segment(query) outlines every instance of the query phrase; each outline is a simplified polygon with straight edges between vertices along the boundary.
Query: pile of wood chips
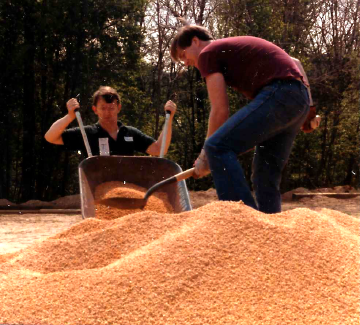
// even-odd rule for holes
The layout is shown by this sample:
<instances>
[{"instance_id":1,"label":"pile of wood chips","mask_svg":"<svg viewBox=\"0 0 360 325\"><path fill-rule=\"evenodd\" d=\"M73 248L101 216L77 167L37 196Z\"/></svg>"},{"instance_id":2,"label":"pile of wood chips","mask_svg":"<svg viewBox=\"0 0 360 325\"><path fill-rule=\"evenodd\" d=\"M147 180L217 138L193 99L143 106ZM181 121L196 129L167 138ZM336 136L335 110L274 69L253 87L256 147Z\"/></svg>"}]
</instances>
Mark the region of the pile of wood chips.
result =
<instances>
[{"instance_id":1,"label":"pile of wood chips","mask_svg":"<svg viewBox=\"0 0 360 325\"><path fill-rule=\"evenodd\" d=\"M86 219L57 235L38 242L19 252L0 256L0 323L36 325L173 324L231 324L235 325L322 324L341 325L360 324L359 287L360 283L359 264L359 220L346 214L326 209L316 212L304 208L271 215L262 214L238 202L214 202L195 210L174 214L145 211L110 220Z\"/></svg>"},{"instance_id":2,"label":"pile of wood chips","mask_svg":"<svg viewBox=\"0 0 360 325\"><path fill-rule=\"evenodd\" d=\"M166 193L158 192L154 192L148 199L147 203L143 209L119 209L109 206L101 204L95 204L95 214L96 218L108 220L122 217L126 215L144 211L153 211L161 213L170 213L174 212L173 208L169 201ZM95 192L95 200L100 200L113 197L125 198L140 199L144 198L147 189L130 183L125 184L117 181L110 182L105 182L96 187Z\"/></svg>"}]
</instances>

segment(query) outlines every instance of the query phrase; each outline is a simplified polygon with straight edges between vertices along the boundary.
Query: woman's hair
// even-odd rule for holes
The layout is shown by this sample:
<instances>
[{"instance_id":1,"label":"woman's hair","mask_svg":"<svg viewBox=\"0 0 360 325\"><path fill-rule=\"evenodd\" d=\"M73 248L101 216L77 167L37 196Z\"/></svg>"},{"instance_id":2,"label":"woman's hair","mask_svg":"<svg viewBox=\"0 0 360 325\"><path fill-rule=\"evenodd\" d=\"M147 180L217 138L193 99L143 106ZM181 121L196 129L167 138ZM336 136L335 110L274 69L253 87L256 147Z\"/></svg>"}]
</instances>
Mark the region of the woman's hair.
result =
<instances>
[{"instance_id":1,"label":"woman's hair","mask_svg":"<svg viewBox=\"0 0 360 325\"><path fill-rule=\"evenodd\" d=\"M208 30L204 27L196 25L187 25L180 28L177 34L172 41L170 51L171 57L173 61L179 62L178 49L184 49L191 46L192 39L196 36L198 38L203 41L213 40L213 37Z\"/></svg>"},{"instance_id":2,"label":"woman's hair","mask_svg":"<svg viewBox=\"0 0 360 325\"><path fill-rule=\"evenodd\" d=\"M104 98L107 102L111 102L115 99L117 99L117 100L120 105L120 101L121 97L120 96L114 88L107 86L100 86L98 90L93 94L93 106L96 106L100 96L104 97Z\"/></svg>"}]
</instances>

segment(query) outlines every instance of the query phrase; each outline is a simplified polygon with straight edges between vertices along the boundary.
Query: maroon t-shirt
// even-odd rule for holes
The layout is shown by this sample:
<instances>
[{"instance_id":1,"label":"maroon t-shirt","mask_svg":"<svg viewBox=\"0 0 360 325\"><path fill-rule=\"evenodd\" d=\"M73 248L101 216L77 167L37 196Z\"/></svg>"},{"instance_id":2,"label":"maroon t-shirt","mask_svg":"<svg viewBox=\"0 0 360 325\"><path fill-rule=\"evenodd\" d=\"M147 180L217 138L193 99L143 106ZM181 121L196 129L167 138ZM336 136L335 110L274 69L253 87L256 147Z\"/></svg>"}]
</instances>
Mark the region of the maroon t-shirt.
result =
<instances>
[{"instance_id":1,"label":"maroon t-shirt","mask_svg":"<svg viewBox=\"0 0 360 325\"><path fill-rule=\"evenodd\" d=\"M287 53L279 47L270 42L260 38L249 36L240 36L221 39L213 41L201 51L198 60L198 66L201 74L204 78L214 73L219 72L223 74L225 79L226 84L251 99L255 97L259 90L270 82L275 79L294 79L299 78L303 79L302 75L295 63Z\"/></svg>"}]
</instances>

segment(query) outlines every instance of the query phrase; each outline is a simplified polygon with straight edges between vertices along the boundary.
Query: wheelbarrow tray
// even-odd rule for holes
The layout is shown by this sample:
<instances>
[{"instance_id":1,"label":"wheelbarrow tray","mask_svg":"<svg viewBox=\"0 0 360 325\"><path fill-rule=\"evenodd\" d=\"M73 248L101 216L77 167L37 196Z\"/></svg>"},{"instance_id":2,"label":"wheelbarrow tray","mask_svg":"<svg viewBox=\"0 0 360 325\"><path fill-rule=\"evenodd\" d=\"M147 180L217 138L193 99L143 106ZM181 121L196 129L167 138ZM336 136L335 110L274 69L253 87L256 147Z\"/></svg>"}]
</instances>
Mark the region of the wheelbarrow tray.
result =
<instances>
[{"instance_id":1,"label":"wheelbarrow tray","mask_svg":"<svg viewBox=\"0 0 360 325\"><path fill-rule=\"evenodd\" d=\"M95 193L96 187L103 183L107 182L116 181L135 184L144 188L148 189L153 185L182 171L181 167L177 164L165 158L149 157L113 156L93 156L82 161L79 165L79 177L81 204L81 212L83 218L90 218L95 217ZM161 188L161 192L166 192L169 202L172 206L175 213L187 211L192 209L188 192L185 180L179 182L166 185Z\"/></svg>"}]
</instances>

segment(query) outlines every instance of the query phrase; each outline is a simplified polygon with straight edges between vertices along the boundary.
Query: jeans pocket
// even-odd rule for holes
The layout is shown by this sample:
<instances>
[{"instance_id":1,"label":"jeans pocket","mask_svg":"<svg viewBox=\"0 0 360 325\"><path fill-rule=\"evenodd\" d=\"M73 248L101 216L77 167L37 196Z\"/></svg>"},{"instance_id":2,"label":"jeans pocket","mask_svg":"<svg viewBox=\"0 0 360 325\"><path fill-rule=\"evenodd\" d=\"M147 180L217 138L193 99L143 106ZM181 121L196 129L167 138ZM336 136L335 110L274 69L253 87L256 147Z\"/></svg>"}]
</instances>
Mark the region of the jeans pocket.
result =
<instances>
[{"instance_id":1,"label":"jeans pocket","mask_svg":"<svg viewBox=\"0 0 360 325\"><path fill-rule=\"evenodd\" d=\"M297 85L289 84L284 87L280 87L274 95L274 104L271 108L269 113L275 120L283 124L288 124L297 119L303 116L308 106L307 94L302 91Z\"/></svg>"}]
</instances>

